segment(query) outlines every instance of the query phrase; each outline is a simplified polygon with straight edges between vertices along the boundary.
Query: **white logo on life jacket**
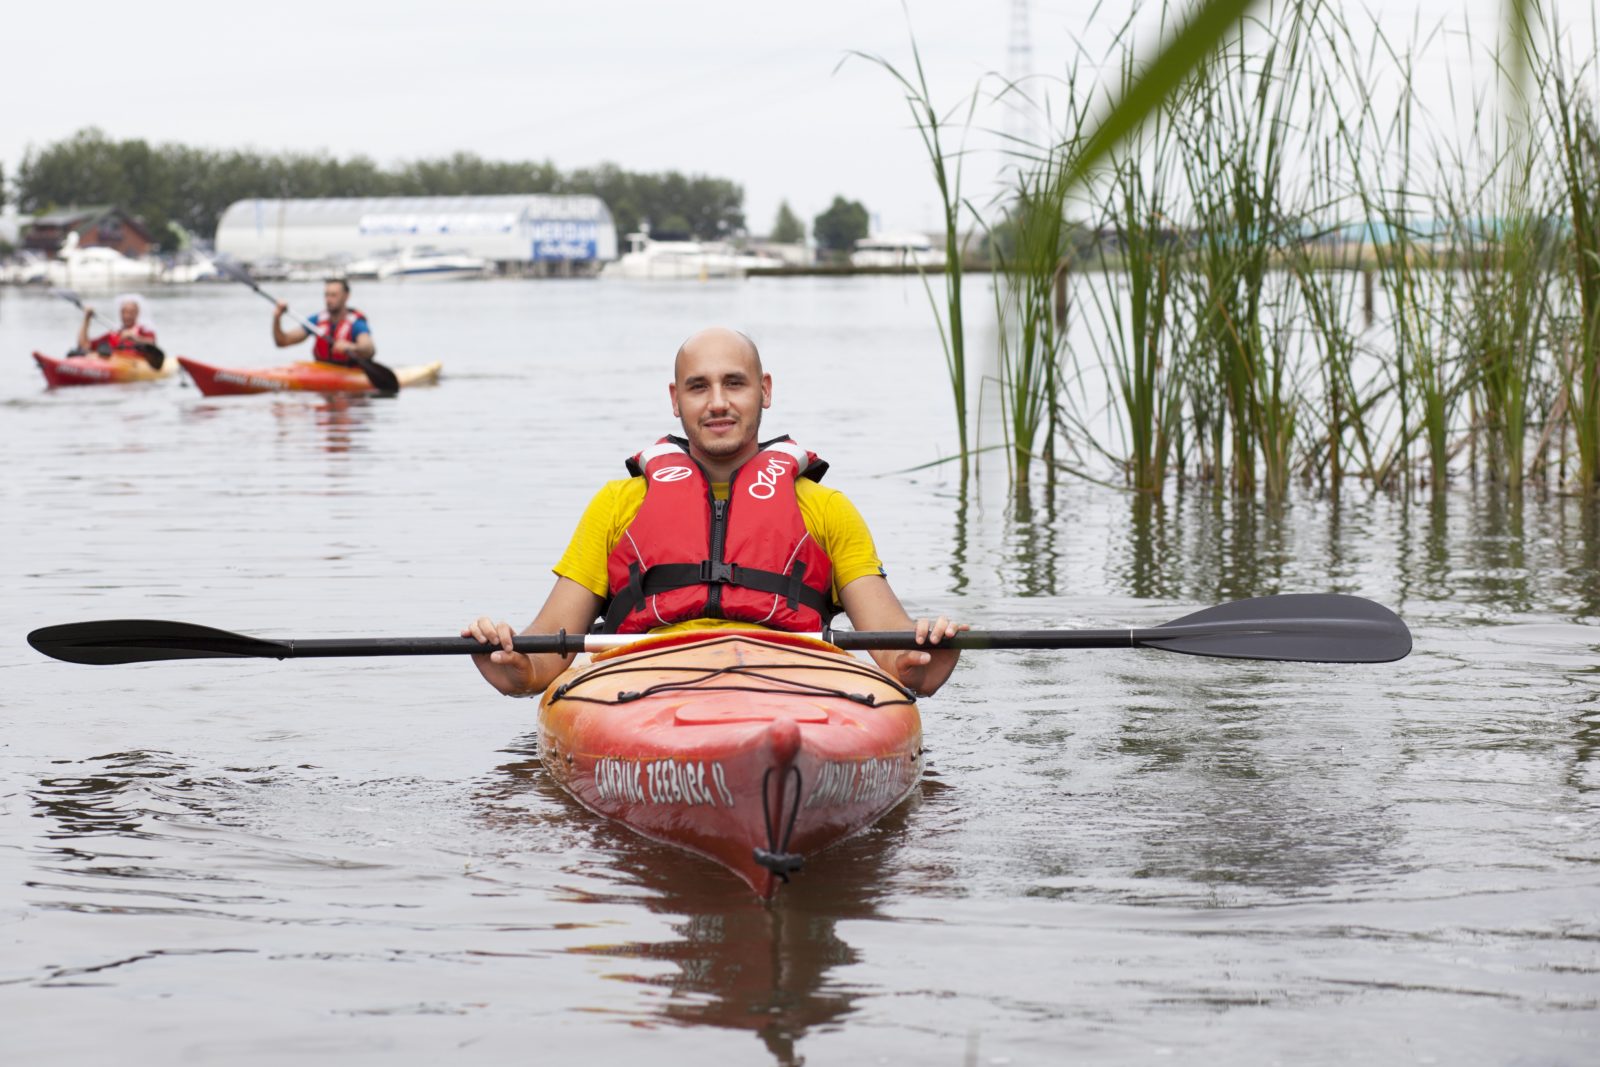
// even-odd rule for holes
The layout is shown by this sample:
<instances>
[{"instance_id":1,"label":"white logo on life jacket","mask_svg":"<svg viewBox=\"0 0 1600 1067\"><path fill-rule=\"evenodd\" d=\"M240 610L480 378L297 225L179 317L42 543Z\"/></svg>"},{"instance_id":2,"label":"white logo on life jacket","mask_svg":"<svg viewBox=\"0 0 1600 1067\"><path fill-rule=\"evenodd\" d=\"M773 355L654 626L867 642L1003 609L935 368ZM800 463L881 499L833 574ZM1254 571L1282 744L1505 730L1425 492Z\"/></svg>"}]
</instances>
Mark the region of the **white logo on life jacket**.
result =
<instances>
[{"instance_id":1,"label":"white logo on life jacket","mask_svg":"<svg viewBox=\"0 0 1600 1067\"><path fill-rule=\"evenodd\" d=\"M656 471L651 476L653 481L662 482L674 482L685 479L691 476L693 472L691 468L683 466L671 466Z\"/></svg>"},{"instance_id":2,"label":"white logo on life jacket","mask_svg":"<svg viewBox=\"0 0 1600 1067\"><path fill-rule=\"evenodd\" d=\"M778 479L787 472L789 466L781 459L776 456L769 458L766 468L757 472L754 483L750 486L748 491L751 496L763 500L770 499L775 493Z\"/></svg>"}]
</instances>

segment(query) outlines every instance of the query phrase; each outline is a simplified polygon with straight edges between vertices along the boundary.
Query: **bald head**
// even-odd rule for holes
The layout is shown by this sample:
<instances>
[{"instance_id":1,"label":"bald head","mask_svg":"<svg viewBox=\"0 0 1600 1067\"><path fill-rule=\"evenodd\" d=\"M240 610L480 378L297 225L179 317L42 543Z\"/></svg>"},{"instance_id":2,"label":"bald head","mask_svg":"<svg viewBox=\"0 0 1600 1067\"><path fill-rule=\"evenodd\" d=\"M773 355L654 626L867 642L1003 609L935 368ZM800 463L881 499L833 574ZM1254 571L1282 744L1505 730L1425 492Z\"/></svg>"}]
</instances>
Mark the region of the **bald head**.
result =
<instances>
[{"instance_id":1,"label":"bald head","mask_svg":"<svg viewBox=\"0 0 1600 1067\"><path fill-rule=\"evenodd\" d=\"M668 387L674 415L680 418L692 455L716 479L726 480L732 470L755 453L762 412L771 402L771 377L763 371L758 348L747 335L731 329L719 327L698 331L681 345L675 359L674 382Z\"/></svg>"},{"instance_id":2,"label":"bald head","mask_svg":"<svg viewBox=\"0 0 1600 1067\"><path fill-rule=\"evenodd\" d=\"M709 357L719 362L734 357L749 361L747 367L752 379L759 379L764 375L760 354L754 341L742 332L724 327L711 327L695 332L681 344L675 356L674 377L679 384L683 381L687 366L699 363L702 358Z\"/></svg>"}]
</instances>

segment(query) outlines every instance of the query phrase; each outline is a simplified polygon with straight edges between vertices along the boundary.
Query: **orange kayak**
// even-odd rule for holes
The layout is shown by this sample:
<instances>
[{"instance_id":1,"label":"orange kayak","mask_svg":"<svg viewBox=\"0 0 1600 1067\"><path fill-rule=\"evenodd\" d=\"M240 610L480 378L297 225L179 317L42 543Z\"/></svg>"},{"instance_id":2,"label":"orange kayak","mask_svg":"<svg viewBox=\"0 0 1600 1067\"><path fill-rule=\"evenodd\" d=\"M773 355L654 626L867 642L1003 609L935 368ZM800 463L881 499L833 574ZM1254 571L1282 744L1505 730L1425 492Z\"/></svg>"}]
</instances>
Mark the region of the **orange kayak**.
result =
<instances>
[{"instance_id":1,"label":"orange kayak","mask_svg":"<svg viewBox=\"0 0 1600 1067\"><path fill-rule=\"evenodd\" d=\"M742 878L760 897L769 898L816 853L866 828L905 799L923 771L920 717L910 694L877 668L827 643L797 635L723 630L661 635L601 653L563 674L546 692L540 708L539 753L549 772L584 806L650 837L708 857Z\"/></svg>"},{"instance_id":2,"label":"orange kayak","mask_svg":"<svg viewBox=\"0 0 1600 1067\"><path fill-rule=\"evenodd\" d=\"M277 367L253 369L232 369L218 367L180 356L178 360L203 395L211 396L288 391L305 391L325 393L362 393L374 391L371 383L364 372L357 368L310 361L303 361ZM441 373L442 362L394 369L402 387L435 382Z\"/></svg>"},{"instance_id":3,"label":"orange kayak","mask_svg":"<svg viewBox=\"0 0 1600 1067\"><path fill-rule=\"evenodd\" d=\"M160 370L155 370L143 356L112 355L105 357L94 355L55 357L34 351L33 356L51 388L72 386L152 381L173 375L175 365L168 359Z\"/></svg>"}]
</instances>

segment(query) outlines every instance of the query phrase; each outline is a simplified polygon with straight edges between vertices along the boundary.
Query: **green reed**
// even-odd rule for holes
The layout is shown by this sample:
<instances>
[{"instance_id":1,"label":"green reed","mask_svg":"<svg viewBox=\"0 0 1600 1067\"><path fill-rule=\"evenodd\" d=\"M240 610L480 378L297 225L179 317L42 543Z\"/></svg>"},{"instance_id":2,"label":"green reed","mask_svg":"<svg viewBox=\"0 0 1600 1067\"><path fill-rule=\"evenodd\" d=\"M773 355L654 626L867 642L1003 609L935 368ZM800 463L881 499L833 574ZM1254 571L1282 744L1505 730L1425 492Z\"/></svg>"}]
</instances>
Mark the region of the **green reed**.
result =
<instances>
[{"instance_id":1,"label":"green reed","mask_svg":"<svg viewBox=\"0 0 1600 1067\"><path fill-rule=\"evenodd\" d=\"M1117 262L1112 267L1110 242L1100 242L1099 265L1107 283L1089 290L1104 335L1097 334L1096 347L1108 385L1120 404L1119 415L1125 438L1125 451L1115 457L1132 489L1159 496L1164 492L1169 458L1181 430L1186 382L1182 362L1186 334L1177 283L1181 269L1182 245L1170 226L1170 194L1166 188L1171 126L1157 119L1149 136L1140 142L1146 151L1114 160L1109 177L1108 213L1102 229L1113 237ZM1126 288L1112 282L1115 275L1126 281Z\"/></svg>"},{"instance_id":2,"label":"green reed","mask_svg":"<svg viewBox=\"0 0 1600 1067\"><path fill-rule=\"evenodd\" d=\"M1356 378L1356 367L1361 357L1361 342L1354 309L1359 286L1365 292L1370 276L1362 266L1369 233L1361 227L1352 243L1336 215L1346 202L1345 177L1352 163L1339 136L1325 135L1311 146L1307 187L1309 206L1303 212L1303 232L1285 250L1285 267L1298 289L1303 339L1316 370L1317 387L1304 412L1308 438L1303 442L1301 469L1306 481L1322 483L1332 494L1339 494L1347 472L1370 478L1375 463L1373 442L1366 419L1377 397ZM1336 114L1335 94L1324 80L1313 79L1308 87L1310 113Z\"/></svg>"},{"instance_id":3,"label":"green reed","mask_svg":"<svg viewBox=\"0 0 1600 1067\"><path fill-rule=\"evenodd\" d=\"M1226 443L1229 482L1236 492L1252 493L1263 478L1266 494L1277 499L1287 492L1301 399L1285 336L1273 321L1288 290L1267 284L1281 248L1300 227L1300 219L1284 205L1284 159L1296 132L1291 116L1297 94L1304 90L1310 14L1317 4L1289 3L1277 8L1265 25L1266 46L1259 55L1250 52L1243 32L1219 49L1217 61L1203 68L1184 104L1188 127L1181 139L1184 173L1194 216L1188 277L1198 352L1209 356L1210 372L1194 385L1215 390L1216 405L1208 412L1213 454L1221 458Z\"/></svg>"},{"instance_id":4,"label":"green reed","mask_svg":"<svg viewBox=\"0 0 1600 1067\"><path fill-rule=\"evenodd\" d=\"M1462 351L1474 367L1474 399L1489 477L1513 489L1520 488L1527 467L1526 448L1533 413L1530 408L1536 377L1540 370L1540 346L1546 309L1545 292L1550 276L1547 231L1544 222L1522 206L1507 213L1492 235L1462 237L1458 247L1472 250L1468 257L1467 312L1463 318Z\"/></svg>"},{"instance_id":5,"label":"green reed","mask_svg":"<svg viewBox=\"0 0 1600 1067\"><path fill-rule=\"evenodd\" d=\"M1559 368L1578 455L1578 480L1585 493L1600 491L1600 134L1592 101L1584 99L1576 89L1578 78L1563 68L1558 54L1550 82L1550 119L1555 130L1559 192L1569 215L1570 234L1564 259L1570 283L1564 295L1572 310L1571 355ZM1578 74L1593 68L1592 62L1577 66Z\"/></svg>"},{"instance_id":6,"label":"green reed","mask_svg":"<svg viewBox=\"0 0 1600 1067\"><path fill-rule=\"evenodd\" d=\"M1010 248L997 250L994 292L999 330L999 364L1000 394L1012 479L1019 484L1028 483L1034 458L1042 454L1048 464L1053 455L1055 399L1059 388L1059 366L1063 337L1055 322L1054 291L1064 252L1062 206L1053 197L1060 157L1054 153L1038 167L1021 173L1018 190L1005 215Z\"/></svg>"},{"instance_id":7,"label":"green reed","mask_svg":"<svg viewBox=\"0 0 1600 1067\"><path fill-rule=\"evenodd\" d=\"M934 104L914 34L910 38L915 80L909 78L884 57L858 52L848 53L882 67L900 86L932 168L939 194L945 238L944 300L942 309L925 274L922 279L937 323L955 410L961 479L966 480L970 469L968 392L962 300L963 254L960 225L964 203L961 192L961 166L964 148L948 151L943 143L946 132L955 124L964 132L969 131L978 100L976 89L950 110L941 112ZM957 123L964 106L966 114Z\"/></svg>"},{"instance_id":8,"label":"green reed","mask_svg":"<svg viewBox=\"0 0 1600 1067\"><path fill-rule=\"evenodd\" d=\"M1383 292L1390 316L1382 343L1365 347L1380 370L1371 385L1356 438L1366 458L1365 474L1376 485L1390 489L1412 483L1414 444L1424 440L1428 482L1438 491L1448 483L1452 431L1468 381L1462 376L1467 365L1452 352L1449 328L1453 307L1453 275L1440 267L1437 200L1418 171L1423 149L1416 139L1419 116L1412 51L1398 48L1374 27L1369 47L1362 48L1360 38L1341 14L1333 13L1324 21L1325 54L1332 58L1324 73L1333 94L1358 102L1353 114L1337 122L1338 145L1348 162L1349 206L1362 221L1363 251L1370 251L1377 287ZM1395 78L1398 101L1378 103L1379 70Z\"/></svg>"}]
</instances>

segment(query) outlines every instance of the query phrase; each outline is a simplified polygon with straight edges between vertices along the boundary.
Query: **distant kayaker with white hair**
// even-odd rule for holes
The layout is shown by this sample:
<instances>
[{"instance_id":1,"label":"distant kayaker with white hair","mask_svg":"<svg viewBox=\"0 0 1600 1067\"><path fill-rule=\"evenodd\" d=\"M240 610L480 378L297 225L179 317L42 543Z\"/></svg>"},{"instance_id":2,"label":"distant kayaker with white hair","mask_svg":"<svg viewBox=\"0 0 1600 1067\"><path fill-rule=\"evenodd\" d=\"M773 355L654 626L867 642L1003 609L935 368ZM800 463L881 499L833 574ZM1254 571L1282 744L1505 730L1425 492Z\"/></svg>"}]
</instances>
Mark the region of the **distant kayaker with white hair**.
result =
<instances>
[{"instance_id":1,"label":"distant kayaker with white hair","mask_svg":"<svg viewBox=\"0 0 1600 1067\"><path fill-rule=\"evenodd\" d=\"M841 609L857 630L915 631L917 643L932 646L966 628L945 618L912 620L890 587L864 519L843 493L819 484L827 464L785 436L759 440L761 415L772 403L772 381L751 338L733 329L713 328L694 333L678 350L668 397L685 436L664 438L626 461L631 477L607 483L592 500L555 571L556 581L542 609L523 633L585 633L599 616L606 632L638 634L728 628L818 632ZM538 695L570 664L571 656L514 653L511 625L482 616L461 633L501 649L472 657L485 679L507 695ZM931 648L872 653L882 669L918 695L933 693L949 678L959 652Z\"/></svg>"},{"instance_id":2,"label":"distant kayaker with white hair","mask_svg":"<svg viewBox=\"0 0 1600 1067\"><path fill-rule=\"evenodd\" d=\"M355 366L355 356L370 360L376 355L375 342L365 315L348 305L350 291L348 283L344 278L330 278L324 285L325 312L313 316L308 320L317 332L312 356L316 361L345 366ZM278 347L287 347L303 342L310 334L301 326L292 324L286 329L282 321L289 307L285 301L277 301L272 323L273 337Z\"/></svg>"},{"instance_id":3,"label":"distant kayaker with white hair","mask_svg":"<svg viewBox=\"0 0 1600 1067\"><path fill-rule=\"evenodd\" d=\"M120 326L92 339L89 333L95 314L94 307L85 306L77 341L77 349L84 353L106 356L131 353L155 343L156 334L145 310L143 299L138 294L128 293L117 296L115 302L119 311Z\"/></svg>"}]
</instances>

